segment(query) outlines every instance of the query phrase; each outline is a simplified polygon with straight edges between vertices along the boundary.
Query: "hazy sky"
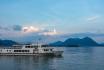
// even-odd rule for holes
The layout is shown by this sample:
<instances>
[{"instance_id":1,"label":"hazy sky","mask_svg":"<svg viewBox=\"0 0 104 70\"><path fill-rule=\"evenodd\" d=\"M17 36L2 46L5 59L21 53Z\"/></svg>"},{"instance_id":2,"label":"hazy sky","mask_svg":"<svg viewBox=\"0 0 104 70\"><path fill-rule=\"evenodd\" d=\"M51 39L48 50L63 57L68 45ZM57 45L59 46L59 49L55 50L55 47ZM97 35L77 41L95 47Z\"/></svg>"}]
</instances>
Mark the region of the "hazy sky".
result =
<instances>
[{"instance_id":1,"label":"hazy sky","mask_svg":"<svg viewBox=\"0 0 104 70\"><path fill-rule=\"evenodd\" d=\"M31 26L45 28L49 29L50 28L55 28L57 31L62 32L80 32L99 32L99 31L104 33L103 31L104 29L104 19L103 21L104 15L104 0L0 0L0 24L2 27L2 24L6 26L15 25L27 26Z\"/></svg>"},{"instance_id":2,"label":"hazy sky","mask_svg":"<svg viewBox=\"0 0 104 70\"><path fill-rule=\"evenodd\" d=\"M48 35L46 34L54 35L52 34L57 34L57 32L62 33L81 33L85 32L98 33L104 33L104 0L0 0L0 34L7 33L7 35L9 34L8 32L12 33L10 34L15 33L16 35L16 31L23 30L25 32L33 32L40 33L40 35L43 31L43 34ZM19 33L20 34L18 31L17 34Z\"/></svg>"}]
</instances>

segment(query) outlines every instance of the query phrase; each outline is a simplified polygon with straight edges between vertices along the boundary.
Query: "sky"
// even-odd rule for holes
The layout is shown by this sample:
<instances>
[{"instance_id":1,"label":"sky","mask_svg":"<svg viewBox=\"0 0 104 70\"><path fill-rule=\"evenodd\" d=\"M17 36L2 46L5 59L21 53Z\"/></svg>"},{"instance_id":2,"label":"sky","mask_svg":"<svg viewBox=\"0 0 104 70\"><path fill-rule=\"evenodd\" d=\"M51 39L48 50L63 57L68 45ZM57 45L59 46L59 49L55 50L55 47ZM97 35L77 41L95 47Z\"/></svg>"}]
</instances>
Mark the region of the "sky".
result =
<instances>
[{"instance_id":1,"label":"sky","mask_svg":"<svg viewBox=\"0 0 104 70\"><path fill-rule=\"evenodd\" d=\"M90 33L103 34L104 32L104 19L103 21L104 15L104 0L0 0L0 37L6 39L6 38L10 39L14 38L18 38L26 36L43 35L48 35L52 36L55 35L66 34L71 33L69 34L78 33Z\"/></svg>"}]
</instances>

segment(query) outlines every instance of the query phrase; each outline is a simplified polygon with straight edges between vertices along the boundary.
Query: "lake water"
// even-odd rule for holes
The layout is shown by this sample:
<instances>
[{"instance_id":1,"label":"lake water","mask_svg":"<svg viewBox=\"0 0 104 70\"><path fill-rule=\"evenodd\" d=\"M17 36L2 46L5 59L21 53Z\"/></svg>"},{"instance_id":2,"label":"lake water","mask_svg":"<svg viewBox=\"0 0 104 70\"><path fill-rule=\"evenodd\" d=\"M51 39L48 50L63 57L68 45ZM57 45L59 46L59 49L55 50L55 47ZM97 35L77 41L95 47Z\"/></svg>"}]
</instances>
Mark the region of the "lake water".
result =
<instances>
[{"instance_id":1,"label":"lake water","mask_svg":"<svg viewBox=\"0 0 104 70\"><path fill-rule=\"evenodd\" d=\"M38 57L34 56L36 57L32 56L0 56L0 70L104 70L104 47L86 47L88 48L84 47L86 48L80 47L64 47L63 50L64 50L63 57Z\"/></svg>"}]
</instances>

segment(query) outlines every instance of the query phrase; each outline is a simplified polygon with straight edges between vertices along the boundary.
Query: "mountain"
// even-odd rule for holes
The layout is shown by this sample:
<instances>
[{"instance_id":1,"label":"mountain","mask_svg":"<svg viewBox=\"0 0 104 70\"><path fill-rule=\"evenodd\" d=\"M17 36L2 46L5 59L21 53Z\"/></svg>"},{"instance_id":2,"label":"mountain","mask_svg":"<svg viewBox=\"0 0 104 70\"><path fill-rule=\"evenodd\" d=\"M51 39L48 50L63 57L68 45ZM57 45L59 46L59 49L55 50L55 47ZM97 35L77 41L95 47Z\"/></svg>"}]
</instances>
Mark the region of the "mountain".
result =
<instances>
[{"instance_id":1,"label":"mountain","mask_svg":"<svg viewBox=\"0 0 104 70\"><path fill-rule=\"evenodd\" d=\"M0 40L0 46L11 46L19 43L16 42L11 40L10 40Z\"/></svg>"},{"instance_id":2,"label":"mountain","mask_svg":"<svg viewBox=\"0 0 104 70\"><path fill-rule=\"evenodd\" d=\"M79 38L70 38L66 40L63 42L60 41L52 43L49 45L56 46L99 46L101 44L99 44L95 41L89 37L86 37L81 39Z\"/></svg>"},{"instance_id":3,"label":"mountain","mask_svg":"<svg viewBox=\"0 0 104 70\"><path fill-rule=\"evenodd\" d=\"M104 43L100 43L100 46L104 46Z\"/></svg>"},{"instance_id":4,"label":"mountain","mask_svg":"<svg viewBox=\"0 0 104 70\"><path fill-rule=\"evenodd\" d=\"M0 37L3 39L9 39L10 41L10 39L20 43L35 43L39 42L46 43L51 43L57 41L64 41L69 38L79 38L90 37L97 41L99 43L103 43L104 41L104 33L92 33L88 32L82 33L68 33L64 34L62 33L61 35L61 33L54 35L49 35L37 34L37 32L35 33L29 33L31 34L26 33L26 35L22 36L24 35L20 35L15 37L16 36L10 37L4 36L8 34L2 35L0 33Z\"/></svg>"},{"instance_id":5,"label":"mountain","mask_svg":"<svg viewBox=\"0 0 104 70\"><path fill-rule=\"evenodd\" d=\"M51 46L72 46L70 47L76 46L74 47L83 46L104 46L104 44L99 44L91 38L89 37L86 37L82 38L69 38L64 41L65 42L59 41L52 43L48 44ZM16 42L11 40L1 40L0 38L0 46L11 46L16 44L20 44Z\"/></svg>"},{"instance_id":6,"label":"mountain","mask_svg":"<svg viewBox=\"0 0 104 70\"><path fill-rule=\"evenodd\" d=\"M63 46L63 42L62 41L58 41L53 43L52 43L49 45L56 46Z\"/></svg>"}]
</instances>

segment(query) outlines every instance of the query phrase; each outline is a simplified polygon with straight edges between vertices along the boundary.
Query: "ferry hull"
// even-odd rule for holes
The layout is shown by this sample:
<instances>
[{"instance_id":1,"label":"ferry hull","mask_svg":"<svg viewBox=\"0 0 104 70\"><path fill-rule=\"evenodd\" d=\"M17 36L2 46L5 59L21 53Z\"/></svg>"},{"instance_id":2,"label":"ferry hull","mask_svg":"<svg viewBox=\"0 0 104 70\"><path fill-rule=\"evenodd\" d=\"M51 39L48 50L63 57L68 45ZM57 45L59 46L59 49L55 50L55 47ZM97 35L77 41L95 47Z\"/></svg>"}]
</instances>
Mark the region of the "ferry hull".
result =
<instances>
[{"instance_id":1,"label":"ferry hull","mask_svg":"<svg viewBox=\"0 0 104 70\"><path fill-rule=\"evenodd\" d=\"M0 56L62 56L63 51L55 51L52 53L0 53Z\"/></svg>"},{"instance_id":2,"label":"ferry hull","mask_svg":"<svg viewBox=\"0 0 104 70\"><path fill-rule=\"evenodd\" d=\"M24 55L28 56L26 55L38 56L36 55L41 56L61 56L63 52L63 51L58 50L52 47L42 47L42 45L14 45L16 46L6 48L4 47L5 48L0 48L0 55L1 55L5 56L3 55L10 56L16 56L14 55L19 56L23 55L26 56Z\"/></svg>"}]
</instances>

